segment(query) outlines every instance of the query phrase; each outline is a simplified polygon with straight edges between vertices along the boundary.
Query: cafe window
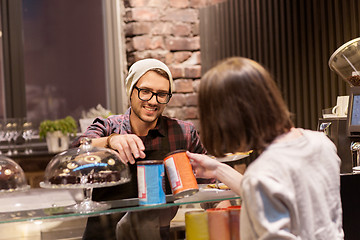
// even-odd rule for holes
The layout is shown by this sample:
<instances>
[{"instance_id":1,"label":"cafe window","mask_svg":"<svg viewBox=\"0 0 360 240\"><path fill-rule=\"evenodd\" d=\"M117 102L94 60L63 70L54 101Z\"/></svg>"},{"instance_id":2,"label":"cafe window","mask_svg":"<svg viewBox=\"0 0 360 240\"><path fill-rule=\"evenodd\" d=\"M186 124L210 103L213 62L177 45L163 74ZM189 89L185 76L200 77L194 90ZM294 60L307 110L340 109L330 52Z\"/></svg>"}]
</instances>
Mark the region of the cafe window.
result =
<instances>
[{"instance_id":1,"label":"cafe window","mask_svg":"<svg viewBox=\"0 0 360 240\"><path fill-rule=\"evenodd\" d=\"M122 25L115 22L120 18L115 17L120 11L114 13L114 8L120 8L119 1L91 0L10 0L6 1L2 0L2 14L7 7L9 14L7 28L8 35L4 42L4 46L8 48L10 53L3 59L9 61L8 72L5 76L5 116L10 117L26 117L32 121L38 123L45 119L54 119L63 118L70 115L77 119L81 118L83 112L100 104L116 113L123 111L125 104L120 96L124 95L123 84L123 76L118 72L124 72L122 66L126 66L125 57L121 56L115 64L113 55L109 60L109 52L114 55L113 44L118 44L121 50L121 38L116 36L120 30L108 27ZM14 42L21 48L20 52L12 47ZM110 65L116 65L115 73L108 71L114 68ZM109 40L115 36L118 41ZM18 61L14 62L14 54ZM19 74L16 77L13 73ZM118 54L122 54L119 50Z\"/></svg>"}]
</instances>

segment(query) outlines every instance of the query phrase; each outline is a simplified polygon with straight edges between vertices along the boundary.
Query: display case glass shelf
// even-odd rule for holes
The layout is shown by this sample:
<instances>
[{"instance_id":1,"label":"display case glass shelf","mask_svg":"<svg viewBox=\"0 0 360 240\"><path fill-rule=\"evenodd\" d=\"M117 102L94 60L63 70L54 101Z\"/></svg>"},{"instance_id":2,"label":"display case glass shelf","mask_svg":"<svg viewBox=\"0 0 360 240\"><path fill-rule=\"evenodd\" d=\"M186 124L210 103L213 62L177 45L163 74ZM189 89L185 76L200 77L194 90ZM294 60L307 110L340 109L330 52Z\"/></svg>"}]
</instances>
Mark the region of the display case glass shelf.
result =
<instances>
[{"instance_id":1,"label":"display case glass shelf","mask_svg":"<svg viewBox=\"0 0 360 240\"><path fill-rule=\"evenodd\" d=\"M32 189L21 193L15 193L4 195L0 198L0 224L6 223L45 220L53 220L89 217L103 215L132 211L141 211L145 210L165 208L173 206L177 206L201 203L217 202L225 200L240 200L240 197L230 190L208 189L201 185L199 192L189 197L175 200L172 195L167 195L167 204L145 206L139 205L138 198L109 201L105 202L110 205L110 209L85 213L77 213L71 210L73 205L77 202L75 195L80 193L69 190Z\"/></svg>"}]
</instances>

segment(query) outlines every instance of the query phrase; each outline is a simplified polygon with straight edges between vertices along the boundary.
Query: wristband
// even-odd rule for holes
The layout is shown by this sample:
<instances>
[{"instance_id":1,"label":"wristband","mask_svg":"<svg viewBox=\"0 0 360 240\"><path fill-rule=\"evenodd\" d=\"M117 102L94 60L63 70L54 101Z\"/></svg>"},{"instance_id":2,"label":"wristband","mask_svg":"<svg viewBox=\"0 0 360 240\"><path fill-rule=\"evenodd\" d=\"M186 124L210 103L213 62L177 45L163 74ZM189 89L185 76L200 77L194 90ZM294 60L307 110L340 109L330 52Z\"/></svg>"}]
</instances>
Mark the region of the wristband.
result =
<instances>
[{"instance_id":1,"label":"wristband","mask_svg":"<svg viewBox=\"0 0 360 240\"><path fill-rule=\"evenodd\" d=\"M117 135L121 135L117 133L112 133L109 137L108 135L107 141L105 147L108 148L113 149L110 144L111 138Z\"/></svg>"}]
</instances>

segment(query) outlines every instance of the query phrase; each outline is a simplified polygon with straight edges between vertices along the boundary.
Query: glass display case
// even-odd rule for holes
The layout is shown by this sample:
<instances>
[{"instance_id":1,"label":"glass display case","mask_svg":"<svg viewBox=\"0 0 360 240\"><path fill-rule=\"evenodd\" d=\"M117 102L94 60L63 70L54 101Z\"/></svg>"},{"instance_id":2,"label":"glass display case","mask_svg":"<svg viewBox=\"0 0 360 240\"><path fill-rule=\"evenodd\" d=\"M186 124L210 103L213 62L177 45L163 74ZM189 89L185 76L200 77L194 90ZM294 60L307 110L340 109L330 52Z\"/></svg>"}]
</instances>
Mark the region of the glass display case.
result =
<instances>
[{"instance_id":1,"label":"glass display case","mask_svg":"<svg viewBox=\"0 0 360 240\"><path fill-rule=\"evenodd\" d=\"M178 211L171 224L171 230L176 234L180 233L184 234L185 226L184 212L214 207L217 203L227 200L234 205L240 205L240 198L235 193L228 189L216 188L217 184L199 184L199 191L193 195L178 199L174 198L173 195L166 195L166 204L150 205L141 205L138 198L123 199L119 200L91 202L91 188L108 187L126 182L129 178L128 170L110 150L91 146L91 142L84 141L81 147L67 150L52 157L46 168L39 188L27 188L22 191L14 191L1 194L0 203L0 231L5 228L7 232L16 232L18 227L34 231L41 227L41 240L50 239L57 234L57 225L66 223L71 226L71 230L62 230L61 234L69 237L64 239L78 239L83 233L88 217L98 217L109 219L115 219L127 212L140 211L178 207ZM80 211L78 206L86 205L90 201L92 206ZM106 229L115 229L112 224L115 220L111 224L107 223ZM115 174L116 178L108 178L108 173ZM93 207L94 203L107 208ZM220 159L225 162L234 160L230 159ZM246 155L237 158L243 159ZM28 239L36 239L32 236ZM44 234L51 237L46 238Z\"/></svg>"}]
</instances>

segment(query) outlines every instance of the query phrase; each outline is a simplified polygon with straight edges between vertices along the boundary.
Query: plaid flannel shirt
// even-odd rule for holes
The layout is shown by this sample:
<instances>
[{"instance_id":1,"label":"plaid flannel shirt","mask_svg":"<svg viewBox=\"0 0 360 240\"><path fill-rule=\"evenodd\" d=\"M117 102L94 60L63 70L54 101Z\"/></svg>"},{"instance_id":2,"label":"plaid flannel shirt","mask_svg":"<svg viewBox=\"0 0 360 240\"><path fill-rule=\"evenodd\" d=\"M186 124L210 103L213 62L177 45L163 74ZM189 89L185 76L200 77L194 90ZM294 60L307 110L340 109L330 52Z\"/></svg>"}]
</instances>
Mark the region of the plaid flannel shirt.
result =
<instances>
[{"instance_id":1,"label":"plaid flannel shirt","mask_svg":"<svg viewBox=\"0 0 360 240\"><path fill-rule=\"evenodd\" d=\"M160 150L164 147L164 138L168 138L168 147L170 148L170 152L181 149L196 153L207 153L201 142L197 131L192 123L163 116L160 116L155 128L149 131L147 136L140 136L145 146L145 151ZM107 118L96 118L94 121L81 136L74 140L71 147L76 147L80 145L81 139L85 137L92 138L106 137L113 133L124 134L132 134L130 120L130 116L131 108L129 108L124 115L113 115Z\"/></svg>"}]
</instances>

